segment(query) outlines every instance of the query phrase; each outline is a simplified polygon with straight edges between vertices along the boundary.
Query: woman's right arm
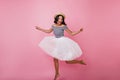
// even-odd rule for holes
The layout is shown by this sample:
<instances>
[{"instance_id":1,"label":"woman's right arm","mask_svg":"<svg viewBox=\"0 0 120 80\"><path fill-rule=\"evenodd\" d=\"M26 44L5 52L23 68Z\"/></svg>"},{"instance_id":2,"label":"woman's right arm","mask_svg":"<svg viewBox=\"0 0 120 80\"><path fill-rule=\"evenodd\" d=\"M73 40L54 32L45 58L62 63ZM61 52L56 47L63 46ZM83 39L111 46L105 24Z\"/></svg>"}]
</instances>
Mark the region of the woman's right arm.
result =
<instances>
[{"instance_id":1,"label":"woman's right arm","mask_svg":"<svg viewBox=\"0 0 120 80\"><path fill-rule=\"evenodd\" d=\"M46 33L50 33L54 30L52 28L48 29L43 29L37 26L35 26L37 30L39 30Z\"/></svg>"}]
</instances>

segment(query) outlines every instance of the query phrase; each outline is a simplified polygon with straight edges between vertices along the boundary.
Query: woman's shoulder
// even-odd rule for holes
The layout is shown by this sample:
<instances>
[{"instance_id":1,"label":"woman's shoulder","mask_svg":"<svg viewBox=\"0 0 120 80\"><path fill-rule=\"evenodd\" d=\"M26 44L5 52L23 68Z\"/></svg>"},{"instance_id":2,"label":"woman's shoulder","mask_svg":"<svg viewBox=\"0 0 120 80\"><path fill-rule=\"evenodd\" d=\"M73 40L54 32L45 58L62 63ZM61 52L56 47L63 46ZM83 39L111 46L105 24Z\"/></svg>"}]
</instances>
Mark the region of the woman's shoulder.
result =
<instances>
[{"instance_id":1,"label":"woman's shoulder","mask_svg":"<svg viewBox=\"0 0 120 80\"><path fill-rule=\"evenodd\" d=\"M52 26L56 26L56 24L52 24Z\"/></svg>"}]
</instances>

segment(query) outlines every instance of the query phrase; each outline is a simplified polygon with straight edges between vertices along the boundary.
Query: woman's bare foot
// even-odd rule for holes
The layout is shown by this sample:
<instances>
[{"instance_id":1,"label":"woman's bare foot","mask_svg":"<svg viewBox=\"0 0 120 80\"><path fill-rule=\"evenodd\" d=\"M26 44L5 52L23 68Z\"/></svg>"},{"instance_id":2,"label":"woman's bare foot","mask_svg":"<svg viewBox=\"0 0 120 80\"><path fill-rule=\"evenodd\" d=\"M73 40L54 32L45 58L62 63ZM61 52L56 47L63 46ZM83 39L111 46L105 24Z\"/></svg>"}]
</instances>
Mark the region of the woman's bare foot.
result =
<instances>
[{"instance_id":1,"label":"woman's bare foot","mask_svg":"<svg viewBox=\"0 0 120 80\"><path fill-rule=\"evenodd\" d=\"M58 80L56 79L61 75L58 73L56 74L55 75L54 80Z\"/></svg>"},{"instance_id":2,"label":"woman's bare foot","mask_svg":"<svg viewBox=\"0 0 120 80\"><path fill-rule=\"evenodd\" d=\"M87 65L83 60L80 60L79 62L80 64Z\"/></svg>"}]
</instances>

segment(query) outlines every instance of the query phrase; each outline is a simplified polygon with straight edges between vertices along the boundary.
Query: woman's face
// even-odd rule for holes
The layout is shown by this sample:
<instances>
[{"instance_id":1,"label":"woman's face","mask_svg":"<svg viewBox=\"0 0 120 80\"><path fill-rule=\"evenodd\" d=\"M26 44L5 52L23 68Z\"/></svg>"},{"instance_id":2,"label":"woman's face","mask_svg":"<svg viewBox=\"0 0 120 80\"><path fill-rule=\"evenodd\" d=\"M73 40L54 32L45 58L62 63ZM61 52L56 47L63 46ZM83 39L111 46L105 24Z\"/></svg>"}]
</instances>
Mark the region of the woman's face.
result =
<instances>
[{"instance_id":1,"label":"woman's face","mask_svg":"<svg viewBox=\"0 0 120 80\"><path fill-rule=\"evenodd\" d=\"M63 17L61 16L59 16L57 23L60 24L63 22Z\"/></svg>"}]
</instances>

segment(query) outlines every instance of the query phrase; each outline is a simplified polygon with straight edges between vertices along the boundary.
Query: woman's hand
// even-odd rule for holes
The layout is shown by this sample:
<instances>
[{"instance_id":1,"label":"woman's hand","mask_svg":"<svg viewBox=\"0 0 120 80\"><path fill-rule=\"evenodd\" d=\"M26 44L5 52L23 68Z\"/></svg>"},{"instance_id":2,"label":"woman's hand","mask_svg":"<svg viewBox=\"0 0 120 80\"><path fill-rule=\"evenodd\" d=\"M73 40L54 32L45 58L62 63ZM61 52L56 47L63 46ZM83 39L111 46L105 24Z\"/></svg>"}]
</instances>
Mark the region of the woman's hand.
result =
<instances>
[{"instance_id":1,"label":"woman's hand","mask_svg":"<svg viewBox=\"0 0 120 80\"><path fill-rule=\"evenodd\" d=\"M40 27L36 26L34 27L39 30L40 30Z\"/></svg>"},{"instance_id":2,"label":"woman's hand","mask_svg":"<svg viewBox=\"0 0 120 80\"><path fill-rule=\"evenodd\" d=\"M83 28L81 28L80 31L81 33L83 30Z\"/></svg>"}]
</instances>

